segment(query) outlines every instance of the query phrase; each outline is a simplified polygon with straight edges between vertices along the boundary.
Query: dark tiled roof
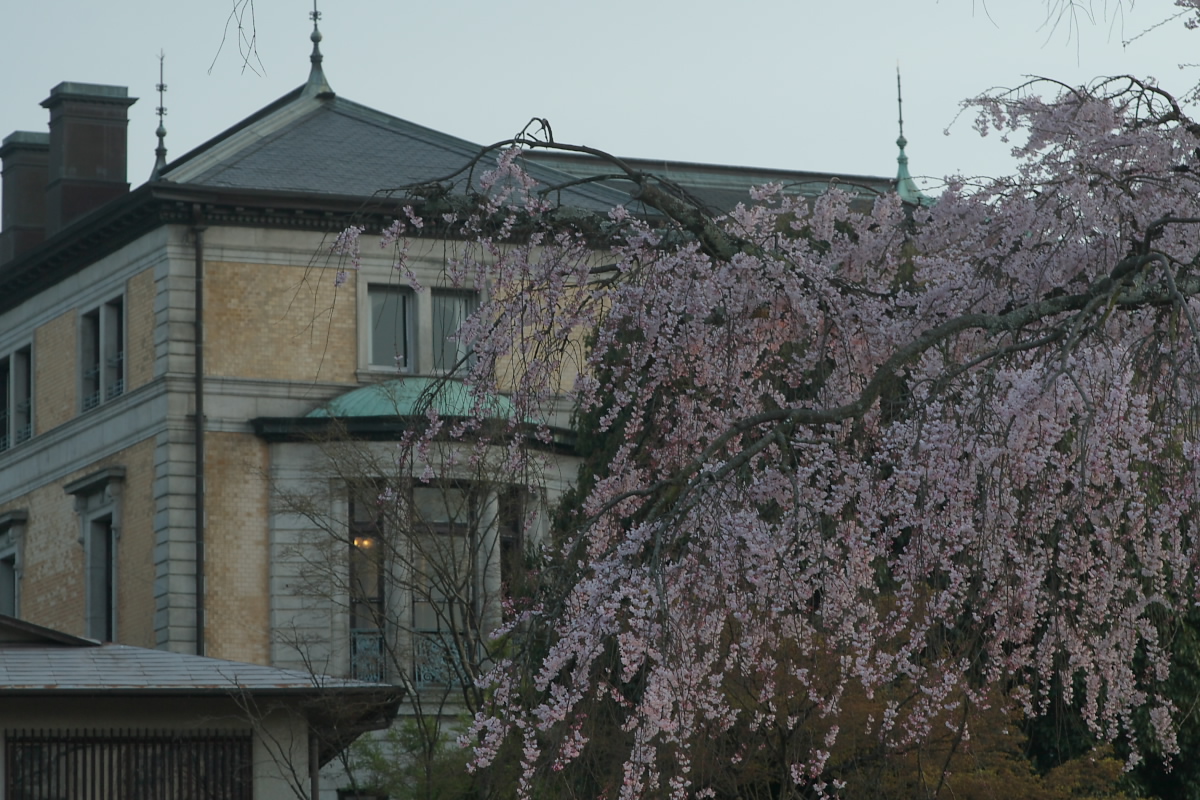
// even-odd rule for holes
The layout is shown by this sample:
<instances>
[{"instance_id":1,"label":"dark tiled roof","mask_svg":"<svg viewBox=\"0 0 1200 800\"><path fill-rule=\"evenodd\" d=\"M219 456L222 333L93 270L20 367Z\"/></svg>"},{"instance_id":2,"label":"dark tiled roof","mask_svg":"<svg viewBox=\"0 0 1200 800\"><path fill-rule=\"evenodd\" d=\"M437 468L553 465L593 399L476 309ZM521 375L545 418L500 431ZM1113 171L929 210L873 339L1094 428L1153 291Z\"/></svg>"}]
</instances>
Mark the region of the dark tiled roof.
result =
<instances>
[{"instance_id":1,"label":"dark tiled roof","mask_svg":"<svg viewBox=\"0 0 1200 800\"><path fill-rule=\"evenodd\" d=\"M231 692L264 693L302 693L330 689L337 691L383 689L377 685L264 666L114 644L88 646L15 644L0 647L0 694L119 693L223 694Z\"/></svg>"},{"instance_id":2,"label":"dark tiled roof","mask_svg":"<svg viewBox=\"0 0 1200 800\"><path fill-rule=\"evenodd\" d=\"M182 184L263 191L298 192L366 198L384 192L445 179L468 166L481 153L482 146L368 108L340 97L313 98L294 93L273 104L269 113L258 115L216 137L166 168L162 177ZM605 210L624 200L621 193L605 187L587 186L566 191L562 200L571 206ZM571 179L549 166L536 165L530 172L545 185L555 185ZM481 157L473 172L475 178L495 165L495 155ZM468 185L463 174L454 178L458 192Z\"/></svg>"},{"instance_id":3,"label":"dark tiled roof","mask_svg":"<svg viewBox=\"0 0 1200 800\"><path fill-rule=\"evenodd\" d=\"M253 692L309 692L320 689L349 690L374 690L388 688L380 685L246 663L109 643L73 636L10 616L0 615L0 694L124 691L187 693L227 692L234 690Z\"/></svg>"},{"instance_id":4,"label":"dark tiled roof","mask_svg":"<svg viewBox=\"0 0 1200 800\"><path fill-rule=\"evenodd\" d=\"M781 184L785 193L814 198L835 186L855 197L856 202L867 203L884 194L895 191L895 180L885 177L707 164L651 159L622 158L623 162L634 170L656 176L676 187L710 213L727 213L739 203L749 203L751 188L771 183ZM531 150L524 155L526 163L551 167L561 172L581 178L589 178L621 172L615 166L599 158L554 150ZM631 182L618 179L604 182L615 188L629 189Z\"/></svg>"},{"instance_id":5,"label":"dark tiled roof","mask_svg":"<svg viewBox=\"0 0 1200 800\"><path fill-rule=\"evenodd\" d=\"M400 700L400 687L309 674L305 672L109 643L73 636L6 615L0 615L0 696L72 696L84 704L87 699L105 695L152 699L160 695L193 696L247 696L280 695L306 703L308 721L322 732L318 761L322 766L365 731L385 728L394 719ZM309 700L331 696L337 700L313 705Z\"/></svg>"}]
</instances>

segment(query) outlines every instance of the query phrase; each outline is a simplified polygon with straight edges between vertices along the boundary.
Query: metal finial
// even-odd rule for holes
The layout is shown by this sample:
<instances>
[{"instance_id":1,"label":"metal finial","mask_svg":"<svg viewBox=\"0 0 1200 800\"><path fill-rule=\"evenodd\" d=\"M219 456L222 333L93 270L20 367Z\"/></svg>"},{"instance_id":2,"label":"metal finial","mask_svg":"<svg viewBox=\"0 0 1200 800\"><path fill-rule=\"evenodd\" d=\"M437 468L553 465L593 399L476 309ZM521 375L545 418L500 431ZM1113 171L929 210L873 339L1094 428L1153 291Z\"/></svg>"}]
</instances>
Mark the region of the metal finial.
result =
<instances>
[{"instance_id":1,"label":"metal finial","mask_svg":"<svg viewBox=\"0 0 1200 800\"><path fill-rule=\"evenodd\" d=\"M902 95L899 63L897 61L897 92L899 135L896 141L899 151L897 158L898 165L897 178L897 191L902 201L915 205L929 205L933 200L925 196L917 186L908 169L908 158L905 151L907 141L903 133Z\"/></svg>"},{"instance_id":2,"label":"metal finial","mask_svg":"<svg viewBox=\"0 0 1200 800\"><path fill-rule=\"evenodd\" d=\"M311 67L310 75L304 90L304 95L313 96L332 95L333 92L324 75L322 66L323 58L319 46L323 38L319 30L318 23L322 16L317 6L317 0L313 1L313 9L308 15L313 23L313 30L310 36L313 46L310 58Z\"/></svg>"},{"instance_id":3,"label":"metal finial","mask_svg":"<svg viewBox=\"0 0 1200 800\"><path fill-rule=\"evenodd\" d=\"M167 113L164 100L164 96L167 89L164 77L165 52L160 50L159 60L160 64L160 71L159 82L155 85L159 95L159 103L156 109L159 122L157 130L158 144L155 151L156 158L150 181L158 180L166 166L166 156L165 137L167 132L165 128L164 119Z\"/></svg>"},{"instance_id":4,"label":"metal finial","mask_svg":"<svg viewBox=\"0 0 1200 800\"><path fill-rule=\"evenodd\" d=\"M314 65L319 65L322 60L322 55L319 49L319 44L323 37L319 31L318 24L322 16L317 7L317 0L313 1L313 11L308 14L313 23L313 31L310 36L310 39L313 43L313 50L310 59Z\"/></svg>"}]
</instances>

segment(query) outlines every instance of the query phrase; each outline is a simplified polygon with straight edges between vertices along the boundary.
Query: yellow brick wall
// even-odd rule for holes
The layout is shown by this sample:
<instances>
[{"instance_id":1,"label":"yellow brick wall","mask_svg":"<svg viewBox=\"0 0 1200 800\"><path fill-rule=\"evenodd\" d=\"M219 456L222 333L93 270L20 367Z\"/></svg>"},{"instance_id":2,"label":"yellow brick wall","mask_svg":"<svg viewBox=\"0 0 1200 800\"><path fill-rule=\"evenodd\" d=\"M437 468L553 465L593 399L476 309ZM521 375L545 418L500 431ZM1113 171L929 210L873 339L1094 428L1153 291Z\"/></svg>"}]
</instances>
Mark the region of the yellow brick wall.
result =
<instances>
[{"instance_id":1,"label":"yellow brick wall","mask_svg":"<svg viewBox=\"0 0 1200 800\"><path fill-rule=\"evenodd\" d=\"M30 621L76 635L84 633L84 591L83 551L79 542L80 520L74 509L74 499L63 491L61 482L42 487L6 505L3 510L25 509L28 514L23 547L23 572L19 588L21 617Z\"/></svg>"},{"instance_id":2,"label":"yellow brick wall","mask_svg":"<svg viewBox=\"0 0 1200 800\"><path fill-rule=\"evenodd\" d=\"M155 289L153 269L147 269L127 281L126 302L126 342L125 346L126 380L126 390L130 391L150 382L153 378L154 358L154 313Z\"/></svg>"},{"instance_id":3,"label":"yellow brick wall","mask_svg":"<svg viewBox=\"0 0 1200 800\"><path fill-rule=\"evenodd\" d=\"M588 349L588 337L592 331L582 327L574 327L565 338L558 336L548 337L539 328L529 327L521 332L520 336L525 338L528 349L528 353L518 344L510 354L499 357L496 363L496 376L498 388L503 392L514 391L520 378L527 370L528 358L543 362L561 362L561 366L555 378L555 388L558 393L565 393L573 389L579 374L585 368ZM565 302L559 305L566 311Z\"/></svg>"},{"instance_id":4,"label":"yellow brick wall","mask_svg":"<svg viewBox=\"0 0 1200 800\"><path fill-rule=\"evenodd\" d=\"M147 439L123 451L108 461L126 467L126 477L123 488L120 539L118 545L118 639L125 644L152 648L156 646L154 585L155 581L154 548L155 539L154 522L155 511L153 494L155 443L153 439Z\"/></svg>"},{"instance_id":5,"label":"yellow brick wall","mask_svg":"<svg viewBox=\"0 0 1200 800\"><path fill-rule=\"evenodd\" d=\"M268 449L265 443L250 434L210 433L206 437L206 639L208 656L266 664L270 659L269 548L269 528Z\"/></svg>"},{"instance_id":6,"label":"yellow brick wall","mask_svg":"<svg viewBox=\"0 0 1200 800\"><path fill-rule=\"evenodd\" d=\"M354 274L343 287L336 288L326 271L303 268L218 262L207 262L205 268L206 374L220 376L308 381L312 380L354 382L357 362L356 346Z\"/></svg>"},{"instance_id":7,"label":"yellow brick wall","mask_svg":"<svg viewBox=\"0 0 1200 800\"><path fill-rule=\"evenodd\" d=\"M151 648L155 645L154 616L154 510L152 493L155 445L149 439L52 484L37 489L5 505L0 511L23 509L28 512L22 556L23 572L19 589L22 618L77 635L84 634L85 613L84 549L80 542L81 520L75 509L75 498L64 491L63 486L102 468L119 465L126 467L118 547L118 606L117 611L118 641Z\"/></svg>"},{"instance_id":8,"label":"yellow brick wall","mask_svg":"<svg viewBox=\"0 0 1200 800\"><path fill-rule=\"evenodd\" d=\"M35 434L41 434L68 421L75 415L78 406L76 377L78 358L77 312L72 310L39 327L34 334L34 416Z\"/></svg>"}]
</instances>

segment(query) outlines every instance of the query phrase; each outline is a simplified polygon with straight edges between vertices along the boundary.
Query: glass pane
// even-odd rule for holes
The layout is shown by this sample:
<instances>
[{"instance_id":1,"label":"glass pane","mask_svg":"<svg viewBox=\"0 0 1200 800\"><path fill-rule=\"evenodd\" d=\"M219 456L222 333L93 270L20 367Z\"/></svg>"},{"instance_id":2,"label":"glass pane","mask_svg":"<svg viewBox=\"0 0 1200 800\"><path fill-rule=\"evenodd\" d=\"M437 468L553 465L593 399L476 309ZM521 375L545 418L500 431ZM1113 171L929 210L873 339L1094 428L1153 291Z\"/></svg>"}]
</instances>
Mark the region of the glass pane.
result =
<instances>
[{"instance_id":1,"label":"glass pane","mask_svg":"<svg viewBox=\"0 0 1200 800\"><path fill-rule=\"evenodd\" d=\"M381 584L377 542L373 537L356 536L351 550L350 569L351 592L352 600L365 602L372 601L381 595Z\"/></svg>"},{"instance_id":2,"label":"glass pane","mask_svg":"<svg viewBox=\"0 0 1200 800\"><path fill-rule=\"evenodd\" d=\"M15 556L11 555L0 559L0 614L15 615L16 607L16 589Z\"/></svg>"},{"instance_id":3,"label":"glass pane","mask_svg":"<svg viewBox=\"0 0 1200 800\"><path fill-rule=\"evenodd\" d=\"M448 372L455 369L470 351L467 343L454 341L454 336L468 316L474 311L476 303L475 295L467 292L445 292L433 291L432 296L432 319L434 359L434 370Z\"/></svg>"},{"instance_id":4,"label":"glass pane","mask_svg":"<svg viewBox=\"0 0 1200 800\"><path fill-rule=\"evenodd\" d=\"M113 576L114 559L111 518L107 517L92 521L90 528L90 539L88 543L88 607L87 612L88 636L105 641L111 641L114 633L113 618Z\"/></svg>"},{"instance_id":5,"label":"glass pane","mask_svg":"<svg viewBox=\"0 0 1200 800\"><path fill-rule=\"evenodd\" d=\"M379 526L382 509L381 495L384 489L380 484L372 482L365 483L351 487L350 505L351 509L351 520L360 528L366 525Z\"/></svg>"},{"instance_id":6,"label":"glass pane","mask_svg":"<svg viewBox=\"0 0 1200 800\"><path fill-rule=\"evenodd\" d=\"M103 364L101 365L103 373L104 399L111 399L124 393L124 369L123 300L119 299L105 305L102 327L103 347Z\"/></svg>"},{"instance_id":7,"label":"glass pane","mask_svg":"<svg viewBox=\"0 0 1200 800\"><path fill-rule=\"evenodd\" d=\"M413 488L413 506L416 524L439 525L449 524L464 525L470 523L468 494L462 489L451 487L429 486Z\"/></svg>"},{"instance_id":8,"label":"glass pane","mask_svg":"<svg viewBox=\"0 0 1200 800\"><path fill-rule=\"evenodd\" d=\"M32 436L32 368L31 349L26 347L17 351L13 356L11 381L12 391L11 403L5 405L6 421L11 414L12 425L11 432L13 444L21 443ZM9 428L0 425L0 432L7 433Z\"/></svg>"},{"instance_id":9,"label":"glass pane","mask_svg":"<svg viewBox=\"0 0 1200 800\"><path fill-rule=\"evenodd\" d=\"M10 383L10 369L8 359L1 359L0 364L0 450L6 450L13 443L10 437L10 415L15 405L19 402L15 396L19 388L14 381Z\"/></svg>"},{"instance_id":10,"label":"glass pane","mask_svg":"<svg viewBox=\"0 0 1200 800\"><path fill-rule=\"evenodd\" d=\"M97 406L100 401L100 329L99 310L83 315L81 322L81 368L82 410L86 411Z\"/></svg>"},{"instance_id":11,"label":"glass pane","mask_svg":"<svg viewBox=\"0 0 1200 800\"><path fill-rule=\"evenodd\" d=\"M395 287L381 287L371 286L369 290L371 335L370 358L371 365L407 370L409 366L408 318L409 310L409 294L407 290Z\"/></svg>"}]
</instances>

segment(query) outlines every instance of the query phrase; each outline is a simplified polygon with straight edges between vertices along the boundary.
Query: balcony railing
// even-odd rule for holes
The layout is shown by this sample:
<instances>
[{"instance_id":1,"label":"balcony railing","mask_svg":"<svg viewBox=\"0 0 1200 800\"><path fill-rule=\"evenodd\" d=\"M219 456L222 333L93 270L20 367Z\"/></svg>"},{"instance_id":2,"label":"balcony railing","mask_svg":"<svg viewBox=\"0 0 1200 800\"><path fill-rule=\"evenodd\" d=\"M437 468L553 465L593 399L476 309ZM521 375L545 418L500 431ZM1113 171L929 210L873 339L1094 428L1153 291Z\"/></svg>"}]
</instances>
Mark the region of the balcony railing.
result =
<instances>
[{"instance_id":1,"label":"balcony railing","mask_svg":"<svg viewBox=\"0 0 1200 800\"><path fill-rule=\"evenodd\" d=\"M413 635L413 679L417 685L449 685L457 683L457 672L453 668L450 646L446 639L447 633L436 631L415 631Z\"/></svg>"},{"instance_id":2,"label":"balcony railing","mask_svg":"<svg viewBox=\"0 0 1200 800\"><path fill-rule=\"evenodd\" d=\"M350 641L351 649L350 655L351 677L357 680L379 683L385 681L386 669L383 632L377 629L352 629Z\"/></svg>"},{"instance_id":3,"label":"balcony railing","mask_svg":"<svg viewBox=\"0 0 1200 800\"><path fill-rule=\"evenodd\" d=\"M458 682L457 672L453 667L450 643L446 639L447 633L436 631L413 631L412 636L413 680L416 685L452 685ZM355 679L370 682L385 682L387 678L385 643L383 631L376 629L351 629L350 634L350 676Z\"/></svg>"}]
</instances>

